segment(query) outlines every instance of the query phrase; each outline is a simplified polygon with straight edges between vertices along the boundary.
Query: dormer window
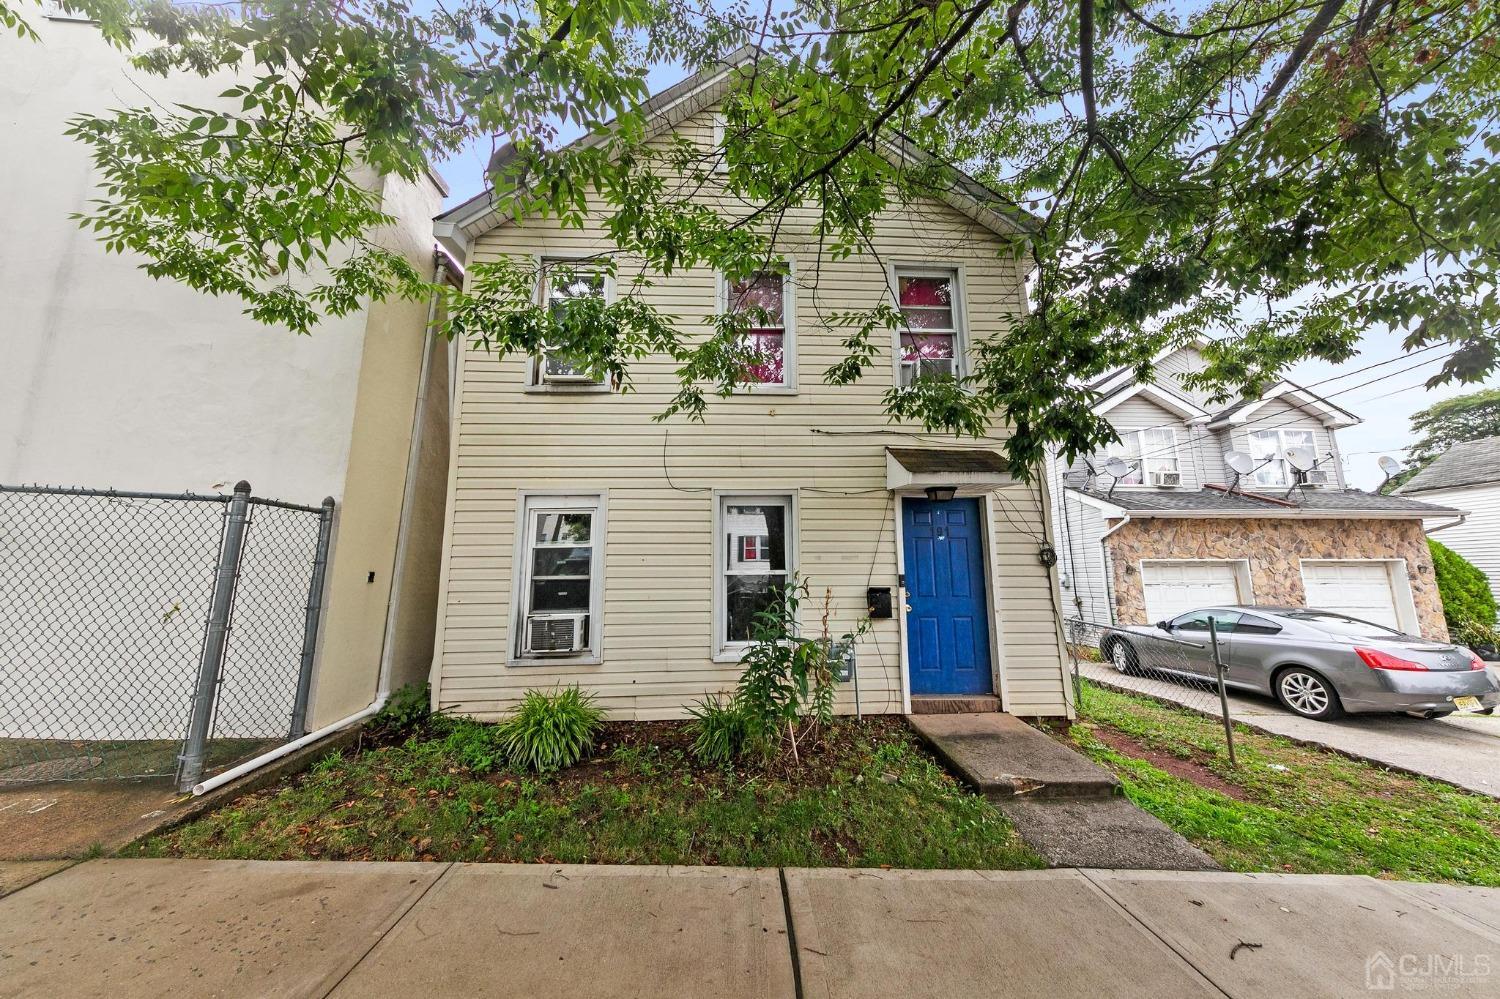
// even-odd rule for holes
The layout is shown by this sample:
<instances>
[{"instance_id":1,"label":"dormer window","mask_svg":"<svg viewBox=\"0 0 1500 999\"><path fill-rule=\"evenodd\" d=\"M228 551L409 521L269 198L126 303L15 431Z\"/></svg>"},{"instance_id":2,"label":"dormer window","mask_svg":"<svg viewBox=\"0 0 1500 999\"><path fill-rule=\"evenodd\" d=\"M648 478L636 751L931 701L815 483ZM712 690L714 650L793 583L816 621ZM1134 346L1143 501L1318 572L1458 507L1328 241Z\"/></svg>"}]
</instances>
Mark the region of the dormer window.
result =
<instances>
[{"instance_id":1,"label":"dormer window","mask_svg":"<svg viewBox=\"0 0 1500 999\"><path fill-rule=\"evenodd\" d=\"M1253 472L1252 479L1257 486L1288 486L1294 482L1292 470L1285 457L1286 451L1294 447L1316 447L1313 430L1272 429L1251 432L1249 442L1251 455L1260 467Z\"/></svg>"}]
</instances>

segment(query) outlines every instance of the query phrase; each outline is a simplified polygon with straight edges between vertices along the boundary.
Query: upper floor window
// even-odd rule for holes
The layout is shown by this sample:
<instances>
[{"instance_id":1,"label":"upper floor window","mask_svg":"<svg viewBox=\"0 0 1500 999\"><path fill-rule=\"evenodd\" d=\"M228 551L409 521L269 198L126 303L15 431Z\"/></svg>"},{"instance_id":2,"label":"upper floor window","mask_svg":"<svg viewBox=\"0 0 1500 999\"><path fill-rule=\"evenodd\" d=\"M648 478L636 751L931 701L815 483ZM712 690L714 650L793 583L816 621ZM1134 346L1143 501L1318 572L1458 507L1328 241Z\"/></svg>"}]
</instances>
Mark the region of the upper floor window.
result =
<instances>
[{"instance_id":1,"label":"upper floor window","mask_svg":"<svg viewBox=\"0 0 1500 999\"><path fill-rule=\"evenodd\" d=\"M560 318L583 302L608 302L612 285L608 272L603 266L585 261L557 260L543 260L541 269L540 292L542 302L554 316ZM596 387L605 385L604 371L589 368L583 358L576 358L561 350L544 349L534 366L530 383L534 385Z\"/></svg>"},{"instance_id":2,"label":"upper floor window","mask_svg":"<svg viewBox=\"0 0 1500 999\"><path fill-rule=\"evenodd\" d=\"M1183 482L1177 448L1176 430L1169 427L1119 431L1121 442L1108 446L1106 457L1119 457L1131 466L1129 471L1117 481L1121 485L1177 486Z\"/></svg>"},{"instance_id":3,"label":"upper floor window","mask_svg":"<svg viewBox=\"0 0 1500 999\"><path fill-rule=\"evenodd\" d=\"M913 269L897 268L896 277L899 304L904 322L899 335L899 386L908 386L919 378L945 375L957 377L961 374L959 366L961 317L957 292L957 274L952 270Z\"/></svg>"},{"instance_id":4,"label":"upper floor window","mask_svg":"<svg viewBox=\"0 0 1500 999\"><path fill-rule=\"evenodd\" d=\"M1294 481L1291 468L1285 457L1286 450L1293 447L1315 447L1315 440L1313 430L1293 430L1283 429L1260 430L1251 432L1249 442L1251 455L1260 466L1252 473L1252 480L1256 485L1271 486L1290 485Z\"/></svg>"},{"instance_id":5,"label":"upper floor window","mask_svg":"<svg viewBox=\"0 0 1500 999\"><path fill-rule=\"evenodd\" d=\"M726 309L746 323L745 341L751 356L746 378L753 385L788 387L793 383L792 372L795 360L792 354L793 341L790 318L789 274L776 271L761 271L746 279L726 282Z\"/></svg>"}]
</instances>

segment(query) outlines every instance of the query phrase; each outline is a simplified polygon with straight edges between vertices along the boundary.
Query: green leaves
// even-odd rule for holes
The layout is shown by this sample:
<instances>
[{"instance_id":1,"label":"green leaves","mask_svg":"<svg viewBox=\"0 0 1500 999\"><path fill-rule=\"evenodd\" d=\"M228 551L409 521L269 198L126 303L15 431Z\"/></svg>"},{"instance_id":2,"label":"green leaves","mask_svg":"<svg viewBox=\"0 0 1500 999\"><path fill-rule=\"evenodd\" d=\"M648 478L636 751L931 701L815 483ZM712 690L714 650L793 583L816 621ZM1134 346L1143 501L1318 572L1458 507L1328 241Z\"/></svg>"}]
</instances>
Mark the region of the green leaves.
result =
<instances>
[{"instance_id":1,"label":"green leaves","mask_svg":"<svg viewBox=\"0 0 1500 999\"><path fill-rule=\"evenodd\" d=\"M573 228L601 226L631 278L614 301L547 316L518 269L476 267L471 295L452 295L447 331L500 352L558 343L624 388L637 361L665 356L678 368L678 390L662 415L700 416L745 373L734 321L717 315L696 339L650 304L649 290L691 268L741 274L786 257L791 239L815 241L799 249L799 283L817 288L823 266L853 258L884 268L873 236L923 204L968 196L1022 230L1003 247L977 244L913 221L910 240L923 257L1022 256L1029 303L999 309L964 378L885 394L889 415L936 430L975 435L1008 423L1011 466L1025 476L1051 445L1071 455L1095 450L1113 434L1080 384L1120 364L1148 371L1160 349L1205 334L1217 339L1202 386L1225 400L1263 386L1300 358L1347 359L1370 327L1398 329L1408 350L1442 347L1440 380L1476 381L1500 365L1500 303L1494 289L1500 254L1500 150L1492 124L1500 110L1500 8L1470 0L1307 3L1273 0L1182 6L1067 0L910 4L685 7L641 0L441 5L433 12L393 0L267 0L237 12L157 1L77 0L149 73L237 73L241 79L206 107L134 109L75 119L73 133L92 147L102 180L100 202L80 219L112 248L145 254L149 273L245 300L249 314L303 332L368 300L426 290L379 236L387 225L371 176L417 178L429 163L503 146L490 172L496 211ZM747 42L758 46L713 93L723 113L723 145L654 136L644 80L654 67L714 68ZM890 299L830 307L808 336L837 337L844 353L823 372L830 386L884 375L887 332L902 322ZM0 25L25 36L15 8L0 0Z\"/></svg>"}]
</instances>

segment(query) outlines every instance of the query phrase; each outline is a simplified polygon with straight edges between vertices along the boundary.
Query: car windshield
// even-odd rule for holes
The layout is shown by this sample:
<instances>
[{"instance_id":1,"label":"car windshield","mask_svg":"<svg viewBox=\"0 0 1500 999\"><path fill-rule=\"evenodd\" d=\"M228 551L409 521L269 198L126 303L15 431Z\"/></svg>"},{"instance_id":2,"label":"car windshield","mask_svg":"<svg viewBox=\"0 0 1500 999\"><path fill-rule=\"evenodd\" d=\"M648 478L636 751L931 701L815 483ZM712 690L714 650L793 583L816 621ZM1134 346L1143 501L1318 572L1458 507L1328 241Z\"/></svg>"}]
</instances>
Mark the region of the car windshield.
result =
<instances>
[{"instance_id":1,"label":"car windshield","mask_svg":"<svg viewBox=\"0 0 1500 999\"><path fill-rule=\"evenodd\" d=\"M1282 613L1280 616L1309 624L1320 629L1336 634L1355 637L1378 638L1399 638L1404 637L1401 632L1381 625L1330 612L1311 610L1295 610Z\"/></svg>"}]
</instances>

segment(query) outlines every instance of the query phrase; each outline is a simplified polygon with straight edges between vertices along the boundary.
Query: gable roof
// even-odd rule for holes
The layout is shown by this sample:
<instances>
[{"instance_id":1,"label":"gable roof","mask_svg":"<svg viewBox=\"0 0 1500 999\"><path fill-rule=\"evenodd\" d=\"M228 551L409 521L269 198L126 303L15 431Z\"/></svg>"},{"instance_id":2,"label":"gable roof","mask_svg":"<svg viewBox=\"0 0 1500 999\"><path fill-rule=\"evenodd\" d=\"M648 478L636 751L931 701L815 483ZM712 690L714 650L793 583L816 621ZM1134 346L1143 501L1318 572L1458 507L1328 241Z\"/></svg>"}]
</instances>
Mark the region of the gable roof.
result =
<instances>
[{"instance_id":1,"label":"gable roof","mask_svg":"<svg viewBox=\"0 0 1500 999\"><path fill-rule=\"evenodd\" d=\"M1440 489L1457 488L1495 483L1500 485L1500 435L1456 444L1395 491L1402 495Z\"/></svg>"},{"instance_id":2,"label":"gable roof","mask_svg":"<svg viewBox=\"0 0 1500 999\"><path fill-rule=\"evenodd\" d=\"M1036 220L1023 211L1005 206L1005 199L966 173L940 160L897 131L889 138L881 138L876 147L893 164L943 165L954 172L954 183L930 195L978 224L1006 238L1025 237L1036 228ZM740 71L765 53L751 44L726 55L699 72L651 96L642 106L649 123L646 138L661 134L721 100L733 86ZM490 189L435 217L434 230L439 242L462 259L467 256L467 248L474 239L511 220L496 209ZM516 156L514 147L507 143L489 161L488 172L492 174ZM603 132L594 131L571 143L569 147L587 147L603 142Z\"/></svg>"},{"instance_id":3,"label":"gable roof","mask_svg":"<svg viewBox=\"0 0 1500 999\"><path fill-rule=\"evenodd\" d=\"M1305 388L1287 380L1282 380L1258 397L1243 399L1214 415L1209 425L1211 429L1218 429L1247 422L1259 409L1272 400L1280 399L1316 418L1326 426L1332 429L1354 426L1361 422L1360 418Z\"/></svg>"},{"instance_id":4,"label":"gable roof","mask_svg":"<svg viewBox=\"0 0 1500 999\"><path fill-rule=\"evenodd\" d=\"M1133 365L1122 365L1100 375L1089 382L1085 386L1107 395L1126 385L1137 382ZM1167 358L1183 350L1191 348L1200 349L1208 344L1208 338L1199 335L1185 343L1173 344L1163 348L1152 358L1151 365L1156 366Z\"/></svg>"}]
</instances>

